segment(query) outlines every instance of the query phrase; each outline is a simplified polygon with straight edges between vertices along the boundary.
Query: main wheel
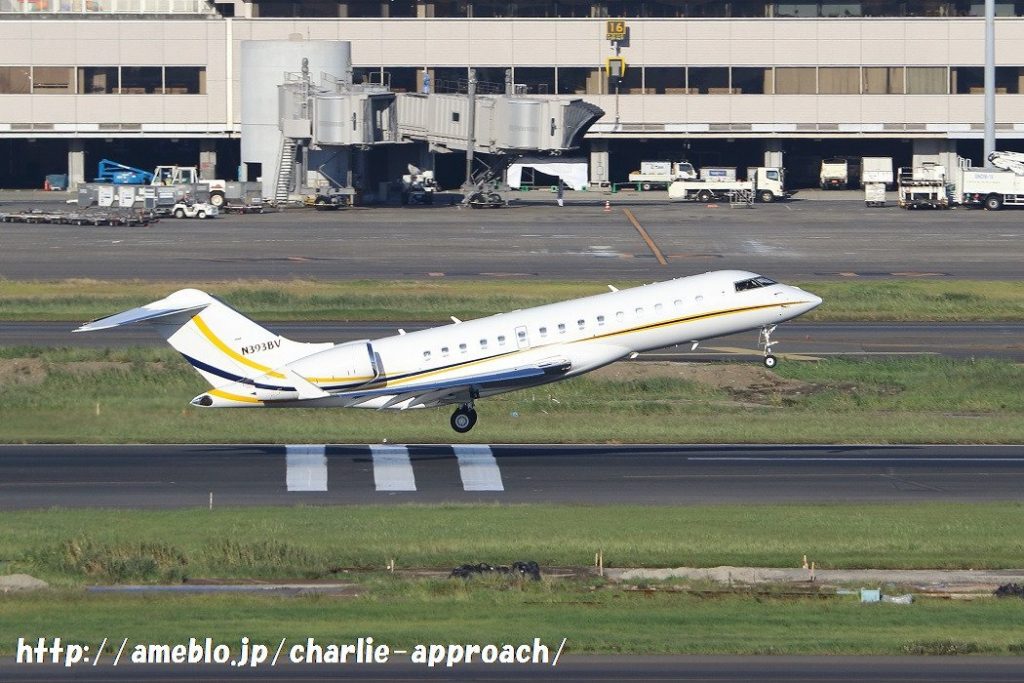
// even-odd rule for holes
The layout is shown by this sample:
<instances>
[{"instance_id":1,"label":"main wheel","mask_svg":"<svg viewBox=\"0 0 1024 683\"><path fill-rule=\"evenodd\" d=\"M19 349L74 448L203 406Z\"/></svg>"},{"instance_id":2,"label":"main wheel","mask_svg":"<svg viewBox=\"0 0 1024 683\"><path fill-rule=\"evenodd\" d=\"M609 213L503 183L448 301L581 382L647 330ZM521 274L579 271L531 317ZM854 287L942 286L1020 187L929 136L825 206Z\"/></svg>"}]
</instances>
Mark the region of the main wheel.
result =
<instances>
[{"instance_id":1,"label":"main wheel","mask_svg":"<svg viewBox=\"0 0 1024 683\"><path fill-rule=\"evenodd\" d=\"M996 211L1001 209L1003 205L1003 197L997 194L991 194L986 197L984 205L986 209Z\"/></svg>"},{"instance_id":2,"label":"main wheel","mask_svg":"<svg viewBox=\"0 0 1024 683\"><path fill-rule=\"evenodd\" d=\"M459 433L465 433L471 430L477 421L477 414L475 409L461 407L452 414L450 421L453 430Z\"/></svg>"},{"instance_id":3,"label":"main wheel","mask_svg":"<svg viewBox=\"0 0 1024 683\"><path fill-rule=\"evenodd\" d=\"M713 201L714 197L713 193L705 189L698 192L696 197L697 201L702 202L708 202Z\"/></svg>"},{"instance_id":4,"label":"main wheel","mask_svg":"<svg viewBox=\"0 0 1024 683\"><path fill-rule=\"evenodd\" d=\"M774 368L777 364L777 358L773 355L768 355L764 356L763 362L764 366L769 369Z\"/></svg>"},{"instance_id":5,"label":"main wheel","mask_svg":"<svg viewBox=\"0 0 1024 683\"><path fill-rule=\"evenodd\" d=\"M225 198L223 193L219 192L213 192L210 196L209 203L219 208L225 204Z\"/></svg>"},{"instance_id":6,"label":"main wheel","mask_svg":"<svg viewBox=\"0 0 1024 683\"><path fill-rule=\"evenodd\" d=\"M642 184L642 190L645 191L649 191L652 189L652 185L649 183L646 183L646 182Z\"/></svg>"},{"instance_id":7,"label":"main wheel","mask_svg":"<svg viewBox=\"0 0 1024 683\"><path fill-rule=\"evenodd\" d=\"M774 201L775 197L773 193L769 190L762 190L759 194L759 200L763 203L770 203Z\"/></svg>"}]
</instances>

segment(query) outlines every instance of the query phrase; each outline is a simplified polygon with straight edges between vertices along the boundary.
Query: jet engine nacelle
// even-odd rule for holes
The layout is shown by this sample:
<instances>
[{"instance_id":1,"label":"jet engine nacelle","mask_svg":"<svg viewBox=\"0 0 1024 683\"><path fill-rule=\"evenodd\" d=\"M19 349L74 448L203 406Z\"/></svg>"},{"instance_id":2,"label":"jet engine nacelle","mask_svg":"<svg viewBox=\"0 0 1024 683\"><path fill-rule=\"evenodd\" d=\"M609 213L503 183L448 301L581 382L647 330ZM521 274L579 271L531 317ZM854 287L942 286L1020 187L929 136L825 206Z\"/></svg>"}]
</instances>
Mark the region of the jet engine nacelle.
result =
<instances>
[{"instance_id":1,"label":"jet engine nacelle","mask_svg":"<svg viewBox=\"0 0 1024 683\"><path fill-rule=\"evenodd\" d=\"M327 388L333 384L353 386L370 382L378 378L380 374L376 355L369 340L362 340L354 342L344 343L299 359L288 364L285 369L290 370L318 385Z\"/></svg>"}]
</instances>

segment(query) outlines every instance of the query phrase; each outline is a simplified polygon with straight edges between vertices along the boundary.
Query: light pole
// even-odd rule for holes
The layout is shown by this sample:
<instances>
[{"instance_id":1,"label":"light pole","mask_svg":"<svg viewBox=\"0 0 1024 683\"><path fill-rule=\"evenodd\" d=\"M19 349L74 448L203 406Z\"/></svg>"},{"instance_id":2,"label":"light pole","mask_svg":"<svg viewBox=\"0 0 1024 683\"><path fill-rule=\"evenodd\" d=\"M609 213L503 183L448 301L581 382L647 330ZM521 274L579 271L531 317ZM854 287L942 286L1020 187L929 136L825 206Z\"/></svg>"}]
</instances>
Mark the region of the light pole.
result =
<instances>
[{"instance_id":1,"label":"light pole","mask_svg":"<svg viewBox=\"0 0 1024 683\"><path fill-rule=\"evenodd\" d=\"M985 0L985 55L984 78L984 131L983 164L986 168L992 166L989 157L995 150L995 42L994 37L995 20L995 0Z\"/></svg>"}]
</instances>

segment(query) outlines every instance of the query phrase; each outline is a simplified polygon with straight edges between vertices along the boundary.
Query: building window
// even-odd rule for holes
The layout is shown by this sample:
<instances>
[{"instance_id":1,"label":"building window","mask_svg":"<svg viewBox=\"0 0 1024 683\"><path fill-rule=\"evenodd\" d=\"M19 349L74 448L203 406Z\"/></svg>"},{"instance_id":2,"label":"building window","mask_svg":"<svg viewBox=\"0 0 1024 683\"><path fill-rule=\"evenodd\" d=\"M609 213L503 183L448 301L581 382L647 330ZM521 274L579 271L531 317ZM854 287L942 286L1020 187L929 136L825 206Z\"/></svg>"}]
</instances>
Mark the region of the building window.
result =
<instances>
[{"instance_id":1,"label":"building window","mask_svg":"<svg viewBox=\"0 0 1024 683\"><path fill-rule=\"evenodd\" d=\"M816 75L814 67L776 67L775 72L775 94L816 94Z\"/></svg>"},{"instance_id":2,"label":"building window","mask_svg":"<svg viewBox=\"0 0 1024 683\"><path fill-rule=\"evenodd\" d=\"M904 67L863 67L862 72L864 94L904 94Z\"/></svg>"},{"instance_id":3,"label":"building window","mask_svg":"<svg viewBox=\"0 0 1024 683\"><path fill-rule=\"evenodd\" d=\"M31 91L32 80L29 66L5 66L0 68L0 94L29 94Z\"/></svg>"},{"instance_id":4,"label":"building window","mask_svg":"<svg viewBox=\"0 0 1024 683\"><path fill-rule=\"evenodd\" d=\"M74 85L74 71L72 67L49 66L45 67L35 66L32 70L32 92L36 94L73 94L75 90Z\"/></svg>"},{"instance_id":5,"label":"building window","mask_svg":"<svg viewBox=\"0 0 1024 683\"><path fill-rule=\"evenodd\" d=\"M159 94L163 92L163 67L121 67L121 78L120 93L125 94Z\"/></svg>"},{"instance_id":6,"label":"building window","mask_svg":"<svg viewBox=\"0 0 1024 683\"><path fill-rule=\"evenodd\" d=\"M860 67L819 67L818 72L818 93L823 94L860 94Z\"/></svg>"},{"instance_id":7,"label":"building window","mask_svg":"<svg viewBox=\"0 0 1024 683\"><path fill-rule=\"evenodd\" d=\"M557 94L603 94L601 74L602 70L594 68L581 67L558 67L557 72Z\"/></svg>"},{"instance_id":8,"label":"building window","mask_svg":"<svg viewBox=\"0 0 1024 683\"><path fill-rule=\"evenodd\" d=\"M762 94L771 93L773 89L772 69L763 67L733 67L731 71L731 86L734 94Z\"/></svg>"},{"instance_id":9,"label":"building window","mask_svg":"<svg viewBox=\"0 0 1024 683\"><path fill-rule=\"evenodd\" d=\"M514 80L516 92L523 94L555 94L555 67L517 67L514 71Z\"/></svg>"},{"instance_id":10,"label":"building window","mask_svg":"<svg viewBox=\"0 0 1024 683\"><path fill-rule=\"evenodd\" d=\"M730 90L729 79L729 69L725 67L689 67L688 72L688 86L690 94L729 94Z\"/></svg>"},{"instance_id":11,"label":"building window","mask_svg":"<svg viewBox=\"0 0 1024 683\"><path fill-rule=\"evenodd\" d=\"M119 84L118 67L78 67L77 93L81 94L113 94L118 92Z\"/></svg>"},{"instance_id":12,"label":"building window","mask_svg":"<svg viewBox=\"0 0 1024 683\"><path fill-rule=\"evenodd\" d=\"M907 67L907 94L948 94L948 76L946 67Z\"/></svg>"},{"instance_id":13,"label":"building window","mask_svg":"<svg viewBox=\"0 0 1024 683\"><path fill-rule=\"evenodd\" d=\"M676 67L644 67L645 90L647 94L686 94L686 67L680 66Z\"/></svg>"},{"instance_id":14,"label":"building window","mask_svg":"<svg viewBox=\"0 0 1024 683\"><path fill-rule=\"evenodd\" d=\"M165 67L165 94L206 94L206 67Z\"/></svg>"},{"instance_id":15,"label":"building window","mask_svg":"<svg viewBox=\"0 0 1024 683\"><path fill-rule=\"evenodd\" d=\"M385 66L383 69L384 75L383 79L385 84L390 84L391 89L395 92L420 92L422 89L422 71L414 67L390 66Z\"/></svg>"}]
</instances>

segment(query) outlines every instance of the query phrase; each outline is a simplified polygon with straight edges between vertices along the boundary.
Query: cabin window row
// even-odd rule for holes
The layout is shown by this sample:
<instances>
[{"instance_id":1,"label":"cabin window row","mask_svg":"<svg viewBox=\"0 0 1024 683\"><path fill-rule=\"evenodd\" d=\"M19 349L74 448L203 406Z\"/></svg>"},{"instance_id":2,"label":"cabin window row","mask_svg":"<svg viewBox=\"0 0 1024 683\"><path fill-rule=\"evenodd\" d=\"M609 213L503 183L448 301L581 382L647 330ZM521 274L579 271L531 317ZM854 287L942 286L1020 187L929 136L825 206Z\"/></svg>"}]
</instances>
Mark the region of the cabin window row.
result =
<instances>
[{"instance_id":1,"label":"cabin window row","mask_svg":"<svg viewBox=\"0 0 1024 683\"><path fill-rule=\"evenodd\" d=\"M537 333L540 338L547 338L549 334L549 326L543 325L536 328ZM516 331L516 335L519 342L524 343L528 340L528 332L524 329ZM497 347L506 347L508 343L507 335L497 335L496 340ZM593 320L598 328L606 325L606 315L599 314ZM452 347L444 346L439 349L440 357L445 358L452 355ZM490 346L490 340L486 338L481 338L478 343L480 350L488 350ZM587 329L587 319L581 318L576 321L576 328L581 331ZM558 323L555 329L559 335L566 334L568 327L566 323ZM466 354L469 350L468 343L458 343L457 348L458 354ZM644 317L645 307L639 306L634 308L634 316L638 319ZM616 311L615 316L616 322L624 322L626 317L626 311ZM433 356L432 350L424 350L422 354L425 361L431 360ZM684 299L675 299L673 304L676 309L682 308L684 304ZM660 312L664 310L664 303L656 303L653 307L654 312ZM703 300L703 296L696 296L695 301L699 303Z\"/></svg>"}]
</instances>

